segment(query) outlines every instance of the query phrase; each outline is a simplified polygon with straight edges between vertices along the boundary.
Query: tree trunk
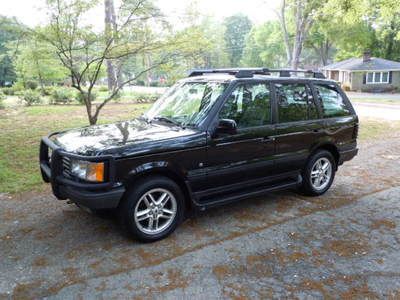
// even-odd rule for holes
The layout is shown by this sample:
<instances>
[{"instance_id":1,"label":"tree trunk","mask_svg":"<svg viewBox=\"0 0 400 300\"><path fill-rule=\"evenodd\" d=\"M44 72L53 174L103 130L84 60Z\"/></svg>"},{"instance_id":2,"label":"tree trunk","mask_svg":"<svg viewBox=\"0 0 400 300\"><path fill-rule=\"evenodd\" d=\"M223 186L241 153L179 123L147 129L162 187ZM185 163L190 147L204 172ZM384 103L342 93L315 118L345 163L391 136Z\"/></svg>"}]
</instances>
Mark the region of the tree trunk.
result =
<instances>
[{"instance_id":1,"label":"tree trunk","mask_svg":"<svg viewBox=\"0 0 400 300\"><path fill-rule=\"evenodd\" d=\"M323 66L325 66L329 63L328 62L330 47L330 43L328 39L326 39L324 43L324 46L321 55L321 61Z\"/></svg>"},{"instance_id":2,"label":"tree trunk","mask_svg":"<svg viewBox=\"0 0 400 300\"><path fill-rule=\"evenodd\" d=\"M302 52L303 46L307 31L312 24L312 20L310 20L310 16L305 11L305 4L303 0L296 0L296 8L295 33L293 49L292 60L292 68L296 70L298 69L300 61L300 57Z\"/></svg>"},{"instance_id":3,"label":"tree trunk","mask_svg":"<svg viewBox=\"0 0 400 300\"><path fill-rule=\"evenodd\" d=\"M79 92L81 93L82 97L83 100L86 107L86 110L90 126L91 125L96 125L97 121L97 117L96 115L92 113L92 104L90 98L91 100L91 93L87 93L80 89Z\"/></svg>"},{"instance_id":4,"label":"tree trunk","mask_svg":"<svg viewBox=\"0 0 400 300\"><path fill-rule=\"evenodd\" d=\"M286 7L286 1L284 0L282 0L280 13L279 18L282 30L287 60L287 64L289 67L292 63L292 53L289 36L286 23L285 11Z\"/></svg>"},{"instance_id":5,"label":"tree trunk","mask_svg":"<svg viewBox=\"0 0 400 300\"><path fill-rule=\"evenodd\" d=\"M105 12L105 30L106 40L107 42L113 38L114 37L115 39L116 26L117 26L116 22L116 18L114 6L114 0L104 0ZM116 86L117 82L115 66L111 60L107 60L106 62L107 72L107 76L108 88L111 92Z\"/></svg>"},{"instance_id":6,"label":"tree trunk","mask_svg":"<svg viewBox=\"0 0 400 300\"><path fill-rule=\"evenodd\" d=\"M296 0L296 6L295 27L295 34L293 48L292 61L292 63L291 67L296 70L298 68L302 44L301 46L302 35L301 31L302 17L302 5L301 0Z\"/></svg>"}]
</instances>

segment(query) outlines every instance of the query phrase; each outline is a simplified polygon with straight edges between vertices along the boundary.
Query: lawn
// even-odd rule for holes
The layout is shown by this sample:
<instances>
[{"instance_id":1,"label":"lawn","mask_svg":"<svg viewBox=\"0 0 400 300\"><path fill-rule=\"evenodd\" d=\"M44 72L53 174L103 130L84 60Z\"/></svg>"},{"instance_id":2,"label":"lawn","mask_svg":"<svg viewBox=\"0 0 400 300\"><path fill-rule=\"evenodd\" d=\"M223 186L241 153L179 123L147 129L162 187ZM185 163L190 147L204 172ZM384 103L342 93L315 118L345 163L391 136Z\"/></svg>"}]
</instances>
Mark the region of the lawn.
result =
<instances>
[{"instance_id":1,"label":"lawn","mask_svg":"<svg viewBox=\"0 0 400 300\"><path fill-rule=\"evenodd\" d=\"M0 110L0 192L8 192L12 193L33 190L41 190L43 186L38 166L38 162L39 142L41 137L55 131L84 126L88 124L84 106L73 105L67 106L61 105L59 106L43 106L21 107L13 109ZM107 123L122 120L130 119L141 114L148 108L150 104L110 104L104 108L101 114L99 123Z\"/></svg>"},{"instance_id":2,"label":"lawn","mask_svg":"<svg viewBox=\"0 0 400 300\"><path fill-rule=\"evenodd\" d=\"M0 110L0 192L6 192L13 193L34 190L40 190L44 188L38 167L38 160L39 142L41 137L55 131L88 125L84 106L67 105L51 106L46 106L39 106L11 108L4 110ZM107 123L125 119L130 119L143 113L151 104L110 104L103 109L99 123ZM371 119L362 119L360 127L360 141L372 140L377 137L381 138L386 135L400 130L400 122L390 122L378 121Z\"/></svg>"},{"instance_id":3,"label":"lawn","mask_svg":"<svg viewBox=\"0 0 400 300\"><path fill-rule=\"evenodd\" d=\"M377 139L381 140L388 138L397 134L398 135L400 131L400 121L390 121L380 120L369 118L361 118L360 124L359 137L359 141L365 141Z\"/></svg>"}]
</instances>

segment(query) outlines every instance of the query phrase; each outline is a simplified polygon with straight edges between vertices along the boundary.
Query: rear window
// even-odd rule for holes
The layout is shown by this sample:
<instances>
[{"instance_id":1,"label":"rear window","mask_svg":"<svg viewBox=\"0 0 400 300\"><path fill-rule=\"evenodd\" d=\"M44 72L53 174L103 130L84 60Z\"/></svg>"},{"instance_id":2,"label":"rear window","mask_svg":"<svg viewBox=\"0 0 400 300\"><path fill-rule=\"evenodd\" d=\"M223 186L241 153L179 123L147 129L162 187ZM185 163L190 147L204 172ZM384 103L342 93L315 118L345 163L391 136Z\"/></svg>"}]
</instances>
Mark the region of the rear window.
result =
<instances>
[{"instance_id":1,"label":"rear window","mask_svg":"<svg viewBox=\"0 0 400 300\"><path fill-rule=\"evenodd\" d=\"M332 117L337 117L350 115L351 113L350 109L346 105L343 98L334 85L327 85L315 84L318 100L320 101L323 113L323 116L327 118Z\"/></svg>"}]
</instances>

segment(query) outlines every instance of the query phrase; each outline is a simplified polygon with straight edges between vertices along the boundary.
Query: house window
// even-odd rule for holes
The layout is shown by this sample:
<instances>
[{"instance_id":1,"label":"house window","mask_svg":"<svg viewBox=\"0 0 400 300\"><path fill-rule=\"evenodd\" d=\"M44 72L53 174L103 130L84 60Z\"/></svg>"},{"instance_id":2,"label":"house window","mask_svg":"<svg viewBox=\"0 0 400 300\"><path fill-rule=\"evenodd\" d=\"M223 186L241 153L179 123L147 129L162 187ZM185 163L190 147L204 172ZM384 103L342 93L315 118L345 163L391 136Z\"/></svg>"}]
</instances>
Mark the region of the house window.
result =
<instances>
[{"instance_id":1,"label":"house window","mask_svg":"<svg viewBox=\"0 0 400 300\"><path fill-rule=\"evenodd\" d=\"M369 84L390 83L389 82L389 72L368 72L366 78L366 83Z\"/></svg>"}]
</instances>

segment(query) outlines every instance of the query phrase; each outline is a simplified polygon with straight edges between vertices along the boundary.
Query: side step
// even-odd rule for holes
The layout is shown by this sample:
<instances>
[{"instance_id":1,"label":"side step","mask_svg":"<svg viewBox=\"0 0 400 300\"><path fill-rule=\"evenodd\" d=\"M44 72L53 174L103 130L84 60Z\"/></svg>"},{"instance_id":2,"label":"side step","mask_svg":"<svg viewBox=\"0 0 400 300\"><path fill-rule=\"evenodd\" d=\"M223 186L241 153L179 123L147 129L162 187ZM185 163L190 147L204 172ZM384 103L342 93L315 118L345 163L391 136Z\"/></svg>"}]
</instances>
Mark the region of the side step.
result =
<instances>
[{"instance_id":1,"label":"side step","mask_svg":"<svg viewBox=\"0 0 400 300\"><path fill-rule=\"evenodd\" d=\"M197 205L200 210L204 210L213 207L229 203L234 202L247 198L261 196L266 193L274 191L289 189L298 187L302 183L302 179L301 175L298 175L297 179L289 179L276 183L266 186L261 186L263 187L258 186L250 189L245 189L241 191L234 194L221 195L218 197L214 196L214 197L202 200L201 203L196 202L196 207Z\"/></svg>"}]
</instances>

